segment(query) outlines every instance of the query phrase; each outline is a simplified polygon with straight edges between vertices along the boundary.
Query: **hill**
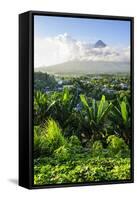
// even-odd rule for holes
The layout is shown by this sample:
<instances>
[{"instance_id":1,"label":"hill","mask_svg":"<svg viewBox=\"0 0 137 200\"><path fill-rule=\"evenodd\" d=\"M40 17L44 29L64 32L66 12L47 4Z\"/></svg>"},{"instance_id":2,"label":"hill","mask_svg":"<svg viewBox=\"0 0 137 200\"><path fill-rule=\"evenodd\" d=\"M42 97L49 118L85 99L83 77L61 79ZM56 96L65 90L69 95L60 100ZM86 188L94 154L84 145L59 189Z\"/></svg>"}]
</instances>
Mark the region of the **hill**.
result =
<instances>
[{"instance_id":1,"label":"hill","mask_svg":"<svg viewBox=\"0 0 137 200\"><path fill-rule=\"evenodd\" d=\"M126 62L118 62L94 61L71 61L59 64L58 64L51 66L36 68L35 69L36 72L40 71L42 72L46 72L56 74L93 74L110 73L128 73L130 70L130 64Z\"/></svg>"}]
</instances>

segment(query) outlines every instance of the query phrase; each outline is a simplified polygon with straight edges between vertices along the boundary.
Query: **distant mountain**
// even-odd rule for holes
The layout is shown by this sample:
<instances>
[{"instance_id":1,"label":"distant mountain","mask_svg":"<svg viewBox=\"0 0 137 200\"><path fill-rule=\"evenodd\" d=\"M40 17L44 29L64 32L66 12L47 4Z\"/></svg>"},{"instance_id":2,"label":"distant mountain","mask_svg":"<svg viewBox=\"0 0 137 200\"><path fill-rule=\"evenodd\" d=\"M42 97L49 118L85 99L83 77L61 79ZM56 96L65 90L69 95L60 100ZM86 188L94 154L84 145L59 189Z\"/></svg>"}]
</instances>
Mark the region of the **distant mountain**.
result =
<instances>
[{"instance_id":1,"label":"distant mountain","mask_svg":"<svg viewBox=\"0 0 137 200\"><path fill-rule=\"evenodd\" d=\"M97 61L71 61L67 62L51 66L38 68L35 68L35 71L48 72L48 73L59 74L79 74L92 74L109 73L128 73L130 69L130 64L126 62L115 62Z\"/></svg>"},{"instance_id":2,"label":"distant mountain","mask_svg":"<svg viewBox=\"0 0 137 200\"><path fill-rule=\"evenodd\" d=\"M99 40L95 43L94 48L103 48L107 46L102 40Z\"/></svg>"}]
</instances>

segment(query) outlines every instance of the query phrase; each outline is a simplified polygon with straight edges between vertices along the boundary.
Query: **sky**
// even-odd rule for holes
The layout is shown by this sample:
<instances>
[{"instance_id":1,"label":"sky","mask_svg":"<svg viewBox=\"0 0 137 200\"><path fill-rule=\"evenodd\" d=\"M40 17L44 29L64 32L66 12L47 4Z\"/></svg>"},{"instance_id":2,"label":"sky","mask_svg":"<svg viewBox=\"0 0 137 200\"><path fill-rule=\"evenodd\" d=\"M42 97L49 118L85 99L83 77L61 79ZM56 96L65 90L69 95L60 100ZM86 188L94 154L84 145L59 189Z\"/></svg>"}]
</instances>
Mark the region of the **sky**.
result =
<instances>
[{"instance_id":1,"label":"sky","mask_svg":"<svg viewBox=\"0 0 137 200\"><path fill-rule=\"evenodd\" d=\"M129 61L130 31L130 21L111 20L97 19L90 19L65 17L45 16L35 16L34 19L34 63L35 67L47 66L56 64L66 62L70 60L77 59L97 60L124 61L122 60ZM93 48L93 46L97 40L102 40L107 46L106 48L98 49Z\"/></svg>"}]
</instances>

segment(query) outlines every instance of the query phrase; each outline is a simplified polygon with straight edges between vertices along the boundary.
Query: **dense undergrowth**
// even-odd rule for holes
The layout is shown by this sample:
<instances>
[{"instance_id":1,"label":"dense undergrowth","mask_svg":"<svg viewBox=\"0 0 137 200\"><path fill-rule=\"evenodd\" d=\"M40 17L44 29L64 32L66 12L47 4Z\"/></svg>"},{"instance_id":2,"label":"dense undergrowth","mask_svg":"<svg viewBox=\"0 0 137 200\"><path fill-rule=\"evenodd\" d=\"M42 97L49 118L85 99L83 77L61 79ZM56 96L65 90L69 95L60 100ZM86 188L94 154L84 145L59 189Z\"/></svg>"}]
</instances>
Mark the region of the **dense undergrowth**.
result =
<instances>
[{"instance_id":1,"label":"dense undergrowth","mask_svg":"<svg viewBox=\"0 0 137 200\"><path fill-rule=\"evenodd\" d=\"M107 139L107 144L104 149L102 142L98 140L94 142L90 141L89 142L86 147L83 147L80 141L77 136L73 135L67 139L63 136L62 131L58 125L54 120L50 119L42 129L38 133L38 127L35 127L34 140L34 157L35 155L34 164L34 183L42 185L43 184L50 184L71 183L99 181L120 180L126 180L130 179L130 158L129 160L130 153L129 149L124 140L114 135L109 136Z\"/></svg>"}]
</instances>

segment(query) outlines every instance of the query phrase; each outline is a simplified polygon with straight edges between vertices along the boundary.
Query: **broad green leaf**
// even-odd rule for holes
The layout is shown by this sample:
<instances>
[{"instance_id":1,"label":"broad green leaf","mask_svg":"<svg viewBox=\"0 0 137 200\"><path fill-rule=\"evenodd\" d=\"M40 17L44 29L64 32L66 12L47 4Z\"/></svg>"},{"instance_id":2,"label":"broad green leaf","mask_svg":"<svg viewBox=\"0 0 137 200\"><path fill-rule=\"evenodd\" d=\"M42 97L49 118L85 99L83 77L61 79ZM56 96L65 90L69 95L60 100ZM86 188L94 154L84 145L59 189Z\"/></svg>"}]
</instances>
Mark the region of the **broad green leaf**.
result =
<instances>
[{"instance_id":1,"label":"broad green leaf","mask_svg":"<svg viewBox=\"0 0 137 200\"><path fill-rule=\"evenodd\" d=\"M104 110L101 115L99 119L98 117L98 122L104 120L104 119L111 109L112 107L112 103L110 103Z\"/></svg>"},{"instance_id":2,"label":"broad green leaf","mask_svg":"<svg viewBox=\"0 0 137 200\"><path fill-rule=\"evenodd\" d=\"M101 116L104 108L105 102L105 96L103 94L99 104L98 108L97 117L97 121Z\"/></svg>"},{"instance_id":3,"label":"broad green leaf","mask_svg":"<svg viewBox=\"0 0 137 200\"><path fill-rule=\"evenodd\" d=\"M94 98L92 101L92 109L94 121L96 118L96 102Z\"/></svg>"},{"instance_id":4,"label":"broad green leaf","mask_svg":"<svg viewBox=\"0 0 137 200\"><path fill-rule=\"evenodd\" d=\"M122 117L125 124L126 124L128 117L127 109L126 104L123 100L121 104L120 103Z\"/></svg>"},{"instance_id":5,"label":"broad green leaf","mask_svg":"<svg viewBox=\"0 0 137 200\"><path fill-rule=\"evenodd\" d=\"M89 107L89 106L85 97L85 95L80 95L81 102L82 102L84 106Z\"/></svg>"},{"instance_id":6,"label":"broad green leaf","mask_svg":"<svg viewBox=\"0 0 137 200\"><path fill-rule=\"evenodd\" d=\"M85 95L80 95L81 102L82 102L87 111L87 113L89 121L93 118L93 115L92 110L89 106L87 101L85 97Z\"/></svg>"}]
</instances>

